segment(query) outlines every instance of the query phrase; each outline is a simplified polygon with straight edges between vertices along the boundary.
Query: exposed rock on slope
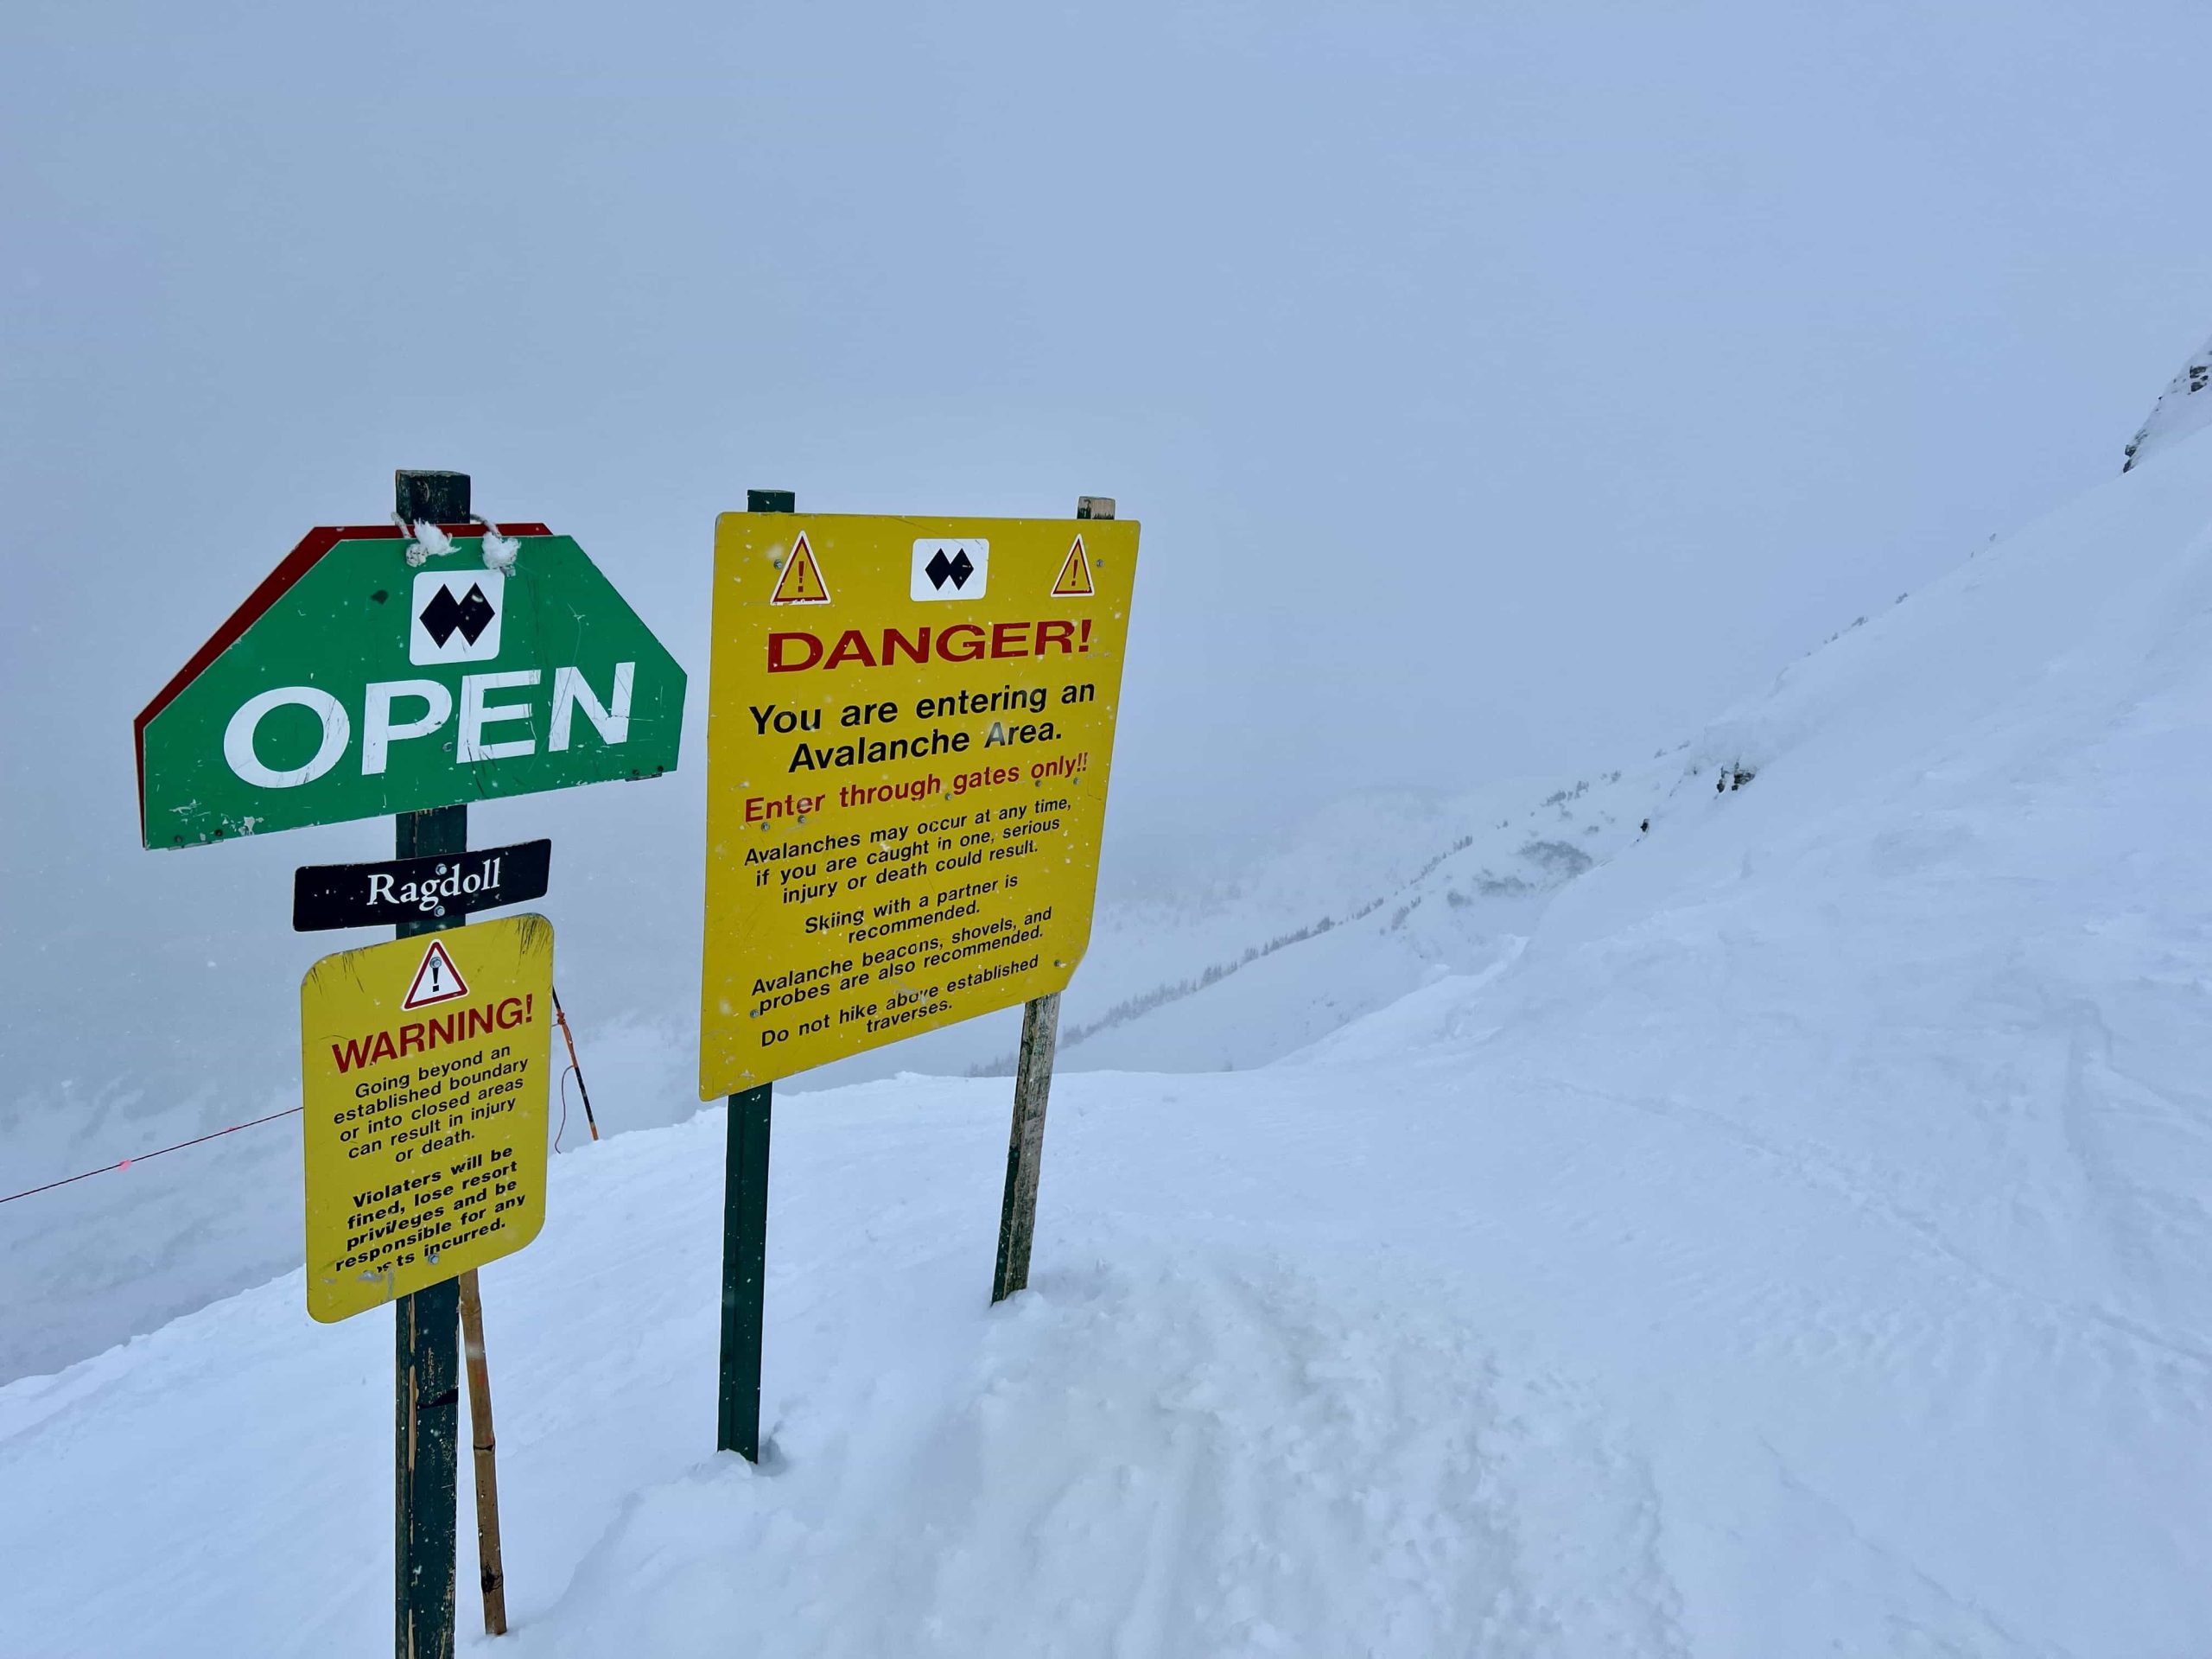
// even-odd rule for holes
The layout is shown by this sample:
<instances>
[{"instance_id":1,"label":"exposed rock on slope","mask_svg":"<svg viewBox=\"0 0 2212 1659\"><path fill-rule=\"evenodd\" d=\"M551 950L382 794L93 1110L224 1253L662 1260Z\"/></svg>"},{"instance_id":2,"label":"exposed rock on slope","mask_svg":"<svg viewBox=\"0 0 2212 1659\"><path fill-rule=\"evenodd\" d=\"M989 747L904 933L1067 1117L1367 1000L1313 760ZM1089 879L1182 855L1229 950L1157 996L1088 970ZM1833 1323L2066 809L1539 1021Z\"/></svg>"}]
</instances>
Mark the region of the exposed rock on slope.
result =
<instances>
[{"instance_id":1,"label":"exposed rock on slope","mask_svg":"<svg viewBox=\"0 0 2212 1659\"><path fill-rule=\"evenodd\" d=\"M2183 436L2212 425L2212 340L2194 353L2157 400L2145 422L2124 451L2123 472L2129 471L2150 455L2158 452Z\"/></svg>"}]
</instances>

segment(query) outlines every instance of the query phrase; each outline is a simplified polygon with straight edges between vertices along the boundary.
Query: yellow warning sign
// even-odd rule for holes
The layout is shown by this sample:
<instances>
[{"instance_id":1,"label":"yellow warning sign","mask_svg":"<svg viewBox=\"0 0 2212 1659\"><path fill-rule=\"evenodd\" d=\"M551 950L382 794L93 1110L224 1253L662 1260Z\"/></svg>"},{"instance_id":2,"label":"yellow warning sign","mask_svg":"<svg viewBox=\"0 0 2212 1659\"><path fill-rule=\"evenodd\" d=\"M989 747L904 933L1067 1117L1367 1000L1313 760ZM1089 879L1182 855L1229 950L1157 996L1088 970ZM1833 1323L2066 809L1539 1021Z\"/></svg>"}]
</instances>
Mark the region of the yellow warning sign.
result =
<instances>
[{"instance_id":1,"label":"yellow warning sign","mask_svg":"<svg viewBox=\"0 0 2212 1659\"><path fill-rule=\"evenodd\" d=\"M553 933L543 916L524 915L325 957L301 986L308 1310L317 1321L339 1321L523 1248L543 1224Z\"/></svg>"},{"instance_id":2,"label":"yellow warning sign","mask_svg":"<svg viewBox=\"0 0 2212 1659\"><path fill-rule=\"evenodd\" d=\"M730 513L717 521L709 698L708 850L700 1087L708 1099L1063 988L1088 945L1139 531L1135 522L1092 521L1071 553L1067 520L987 520ZM819 549L841 577L834 601L802 618L774 607L798 548ZM1067 571L1078 564L1082 590L1056 593Z\"/></svg>"},{"instance_id":3,"label":"yellow warning sign","mask_svg":"<svg viewBox=\"0 0 2212 1659\"><path fill-rule=\"evenodd\" d=\"M1053 597L1066 598L1095 596L1096 588L1083 535L1078 533L1070 549L1051 591Z\"/></svg>"},{"instance_id":4,"label":"yellow warning sign","mask_svg":"<svg viewBox=\"0 0 2212 1659\"><path fill-rule=\"evenodd\" d=\"M794 539L767 602L773 605L828 604L830 596L808 538L803 532Z\"/></svg>"}]
</instances>

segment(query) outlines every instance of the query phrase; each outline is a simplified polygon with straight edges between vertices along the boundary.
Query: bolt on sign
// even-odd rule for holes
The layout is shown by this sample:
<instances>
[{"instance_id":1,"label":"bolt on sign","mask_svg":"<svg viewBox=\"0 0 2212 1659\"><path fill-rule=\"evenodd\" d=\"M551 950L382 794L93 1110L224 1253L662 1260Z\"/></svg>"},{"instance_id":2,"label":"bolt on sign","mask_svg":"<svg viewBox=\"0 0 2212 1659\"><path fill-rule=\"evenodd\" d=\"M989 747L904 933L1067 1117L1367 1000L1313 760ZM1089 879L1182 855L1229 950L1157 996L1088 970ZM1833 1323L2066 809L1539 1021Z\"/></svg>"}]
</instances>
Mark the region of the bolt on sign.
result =
<instances>
[{"instance_id":1,"label":"bolt on sign","mask_svg":"<svg viewBox=\"0 0 2212 1659\"><path fill-rule=\"evenodd\" d=\"M301 986L308 1310L318 1322L339 1321L522 1249L534 1238L544 1219L553 929L543 916L527 914L330 955L310 969Z\"/></svg>"},{"instance_id":2,"label":"bolt on sign","mask_svg":"<svg viewBox=\"0 0 2212 1659\"><path fill-rule=\"evenodd\" d=\"M702 1099L732 1094L871 1047L1064 989L1088 944L1139 532L1136 522L931 518L730 512L717 521L709 734L708 855L700 1088Z\"/></svg>"},{"instance_id":3,"label":"bolt on sign","mask_svg":"<svg viewBox=\"0 0 2212 1659\"><path fill-rule=\"evenodd\" d=\"M529 524L505 527L521 544L510 566L489 568L470 526L450 526L453 550L410 567L397 526L326 527L311 531L137 718L141 827L147 847L173 847L671 771L676 766L686 677L574 540Z\"/></svg>"}]
</instances>

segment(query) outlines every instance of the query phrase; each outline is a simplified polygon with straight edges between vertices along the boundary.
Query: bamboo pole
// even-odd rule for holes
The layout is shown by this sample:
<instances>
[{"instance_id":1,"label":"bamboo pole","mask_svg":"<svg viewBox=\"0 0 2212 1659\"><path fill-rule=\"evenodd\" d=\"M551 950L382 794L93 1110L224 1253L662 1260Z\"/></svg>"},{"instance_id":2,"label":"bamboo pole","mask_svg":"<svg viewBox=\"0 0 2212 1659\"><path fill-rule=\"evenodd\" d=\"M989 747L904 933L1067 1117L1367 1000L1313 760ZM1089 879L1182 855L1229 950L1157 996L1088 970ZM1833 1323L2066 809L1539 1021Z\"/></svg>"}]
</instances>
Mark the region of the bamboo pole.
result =
<instances>
[{"instance_id":1,"label":"bamboo pole","mask_svg":"<svg viewBox=\"0 0 2212 1659\"><path fill-rule=\"evenodd\" d=\"M479 1554L485 1629L487 1636L502 1636L507 1630L496 1474L495 1440L478 1274L472 1268L460 1275L460 1316L472 1424Z\"/></svg>"}]
</instances>

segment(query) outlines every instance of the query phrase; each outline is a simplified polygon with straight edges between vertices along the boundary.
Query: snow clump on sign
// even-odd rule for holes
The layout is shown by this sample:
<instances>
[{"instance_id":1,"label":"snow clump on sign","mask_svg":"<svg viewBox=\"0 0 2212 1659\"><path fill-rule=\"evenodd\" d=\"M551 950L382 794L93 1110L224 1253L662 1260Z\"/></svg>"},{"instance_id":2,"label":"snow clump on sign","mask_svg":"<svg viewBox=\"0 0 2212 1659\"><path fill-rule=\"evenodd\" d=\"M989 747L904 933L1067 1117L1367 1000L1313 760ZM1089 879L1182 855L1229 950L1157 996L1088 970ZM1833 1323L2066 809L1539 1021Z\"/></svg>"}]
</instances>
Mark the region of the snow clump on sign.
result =
<instances>
[{"instance_id":1,"label":"snow clump on sign","mask_svg":"<svg viewBox=\"0 0 2212 1659\"><path fill-rule=\"evenodd\" d=\"M503 575L512 571L520 549L519 539L502 535L495 526L486 524L481 539L481 551L484 565L487 569Z\"/></svg>"},{"instance_id":2,"label":"snow clump on sign","mask_svg":"<svg viewBox=\"0 0 2212 1659\"><path fill-rule=\"evenodd\" d=\"M421 568L430 557L446 556L454 551L450 537L437 525L428 521L416 521L411 527L413 538L405 550L405 561L410 568Z\"/></svg>"}]
</instances>

